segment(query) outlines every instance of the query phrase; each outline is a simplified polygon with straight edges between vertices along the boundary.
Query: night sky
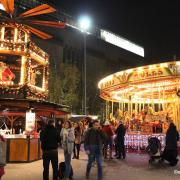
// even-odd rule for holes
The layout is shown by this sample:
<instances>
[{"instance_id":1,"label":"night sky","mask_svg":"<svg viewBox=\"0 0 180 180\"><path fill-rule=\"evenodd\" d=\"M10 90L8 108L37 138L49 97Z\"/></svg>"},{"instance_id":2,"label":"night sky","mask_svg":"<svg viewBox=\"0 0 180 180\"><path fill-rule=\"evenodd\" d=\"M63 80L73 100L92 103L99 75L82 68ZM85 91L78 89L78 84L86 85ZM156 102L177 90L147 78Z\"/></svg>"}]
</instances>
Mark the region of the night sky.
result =
<instances>
[{"instance_id":1,"label":"night sky","mask_svg":"<svg viewBox=\"0 0 180 180\"><path fill-rule=\"evenodd\" d=\"M159 0L145 1L142 2L137 0L97 0L56 0L57 5L75 18L84 13L85 13L91 16L93 20L93 24L101 28L104 28L116 33L145 47L146 57L147 59L158 60L172 60L174 55L178 58L180 58L180 7L176 1L168 1L164 0L164 1Z\"/></svg>"}]
</instances>

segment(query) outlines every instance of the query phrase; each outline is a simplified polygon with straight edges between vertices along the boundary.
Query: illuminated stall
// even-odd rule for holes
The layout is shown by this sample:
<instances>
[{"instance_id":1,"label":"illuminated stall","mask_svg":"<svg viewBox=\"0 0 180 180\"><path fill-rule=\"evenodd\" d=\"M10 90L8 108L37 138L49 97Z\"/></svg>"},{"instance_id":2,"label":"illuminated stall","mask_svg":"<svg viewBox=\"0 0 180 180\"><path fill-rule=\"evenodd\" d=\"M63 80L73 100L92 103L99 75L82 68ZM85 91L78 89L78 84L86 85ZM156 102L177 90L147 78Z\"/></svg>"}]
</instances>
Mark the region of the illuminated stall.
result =
<instances>
[{"instance_id":1,"label":"illuminated stall","mask_svg":"<svg viewBox=\"0 0 180 180\"><path fill-rule=\"evenodd\" d=\"M61 22L41 21L28 18L57 11L50 6L46 4L41 5L25 12L16 17L14 13L14 1L5 0L0 2L0 76L0 133L5 135L7 139L7 162L29 162L41 158L40 143L38 135L36 133L38 122L43 120L41 118L55 117L68 114L68 107L45 101L47 100L48 94L49 63L49 55L31 41L31 33L43 39L47 39L52 38L52 36L33 27L30 25L38 25L58 28L62 28L66 25ZM15 127L19 121L21 127L18 131L18 135L16 134Z\"/></svg>"},{"instance_id":2,"label":"illuminated stall","mask_svg":"<svg viewBox=\"0 0 180 180\"><path fill-rule=\"evenodd\" d=\"M145 66L126 70L118 72L106 77L99 82L98 86L100 90L100 97L106 100L106 118L113 121L116 119L123 121L127 127L128 131L128 137L126 143L130 142L134 138L139 140L135 142L143 141L143 134L148 136L154 133L165 133L167 129L170 122L174 122L178 130L180 130L180 99L179 95L180 91L180 61L173 61L164 63ZM147 143L147 136L144 141Z\"/></svg>"}]
</instances>

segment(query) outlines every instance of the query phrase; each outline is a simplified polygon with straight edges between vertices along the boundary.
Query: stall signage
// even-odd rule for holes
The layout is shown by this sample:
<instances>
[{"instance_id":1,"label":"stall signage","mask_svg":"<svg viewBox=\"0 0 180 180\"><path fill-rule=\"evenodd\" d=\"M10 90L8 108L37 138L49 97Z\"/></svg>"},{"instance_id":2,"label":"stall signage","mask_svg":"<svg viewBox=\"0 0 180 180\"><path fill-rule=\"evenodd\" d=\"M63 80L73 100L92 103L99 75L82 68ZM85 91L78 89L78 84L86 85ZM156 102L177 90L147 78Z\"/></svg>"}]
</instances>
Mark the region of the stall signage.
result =
<instances>
[{"instance_id":1,"label":"stall signage","mask_svg":"<svg viewBox=\"0 0 180 180\"><path fill-rule=\"evenodd\" d=\"M34 130L35 126L35 113L31 112L26 112L26 131L30 132Z\"/></svg>"}]
</instances>

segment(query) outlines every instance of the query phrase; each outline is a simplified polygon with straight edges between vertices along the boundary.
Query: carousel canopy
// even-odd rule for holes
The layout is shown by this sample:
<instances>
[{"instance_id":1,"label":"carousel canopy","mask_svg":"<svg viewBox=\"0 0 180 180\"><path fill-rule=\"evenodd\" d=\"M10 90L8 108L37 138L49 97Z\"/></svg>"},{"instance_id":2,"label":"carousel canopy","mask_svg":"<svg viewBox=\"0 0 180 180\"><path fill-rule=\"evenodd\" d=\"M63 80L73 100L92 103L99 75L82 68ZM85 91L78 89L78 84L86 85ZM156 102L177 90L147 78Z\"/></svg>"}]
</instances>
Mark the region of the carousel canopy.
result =
<instances>
[{"instance_id":1,"label":"carousel canopy","mask_svg":"<svg viewBox=\"0 0 180 180\"><path fill-rule=\"evenodd\" d=\"M176 61L172 62L168 62L159 64L156 64L129 69L115 73L106 77L98 82L98 86L100 90L100 96L104 99L109 101L120 102L135 102L149 103L153 100L154 103L164 102L168 102L177 101L179 93L180 85L180 61Z\"/></svg>"}]
</instances>

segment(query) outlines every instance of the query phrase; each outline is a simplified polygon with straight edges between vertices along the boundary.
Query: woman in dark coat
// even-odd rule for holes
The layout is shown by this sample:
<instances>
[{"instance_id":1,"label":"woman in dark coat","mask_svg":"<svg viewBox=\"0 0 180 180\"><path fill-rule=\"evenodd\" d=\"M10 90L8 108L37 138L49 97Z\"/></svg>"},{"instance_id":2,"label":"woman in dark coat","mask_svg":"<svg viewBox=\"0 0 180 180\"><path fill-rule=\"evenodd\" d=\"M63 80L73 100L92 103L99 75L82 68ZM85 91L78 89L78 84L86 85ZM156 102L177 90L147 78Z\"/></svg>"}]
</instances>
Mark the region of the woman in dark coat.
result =
<instances>
[{"instance_id":1,"label":"woman in dark coat","mask_svg":"<svg viewBox=\"0 0 180 180\"><path fill-rule=\"evenodd\" d=\"M171 166L175 166L176 165L178 161L177 157L178 153L178 149L177 142L179 139L179 135L175 125L173 124L175 123L170 123L169 127L166 134L166 144L162 157L169 162Z\"/></svg>"}]
</instances>

